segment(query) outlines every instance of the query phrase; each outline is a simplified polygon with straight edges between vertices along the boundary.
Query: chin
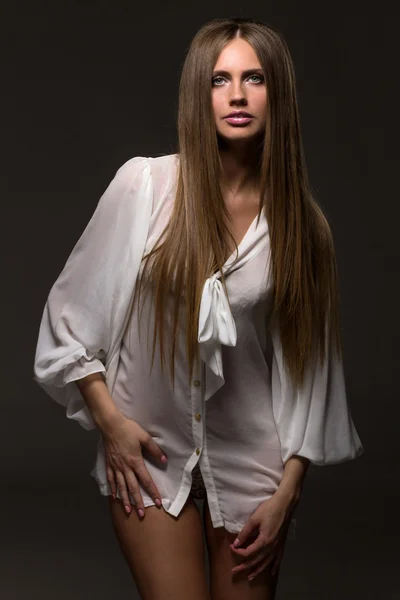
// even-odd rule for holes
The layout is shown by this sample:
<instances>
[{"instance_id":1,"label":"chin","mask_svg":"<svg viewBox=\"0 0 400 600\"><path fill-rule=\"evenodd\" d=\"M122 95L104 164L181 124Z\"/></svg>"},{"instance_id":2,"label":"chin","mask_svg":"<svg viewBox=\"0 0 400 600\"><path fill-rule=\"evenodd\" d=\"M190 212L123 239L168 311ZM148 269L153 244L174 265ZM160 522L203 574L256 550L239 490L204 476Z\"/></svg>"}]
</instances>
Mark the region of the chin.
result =
<instances>
[{"instance_id":1,"label":"chin","mask_svg":"<svg viewBox=\"0 0 400 600\"><path fill-rule=\"evenodd\" d=\"M239 128L238 126L237 130L231 131L225 132L227 131L217 131L218 137L222 139L228 141L239 140L254 139L252 138L263 136L265 130L261 129L255 129L251 130L248 128Z\"/></svg>"}]
</instances>

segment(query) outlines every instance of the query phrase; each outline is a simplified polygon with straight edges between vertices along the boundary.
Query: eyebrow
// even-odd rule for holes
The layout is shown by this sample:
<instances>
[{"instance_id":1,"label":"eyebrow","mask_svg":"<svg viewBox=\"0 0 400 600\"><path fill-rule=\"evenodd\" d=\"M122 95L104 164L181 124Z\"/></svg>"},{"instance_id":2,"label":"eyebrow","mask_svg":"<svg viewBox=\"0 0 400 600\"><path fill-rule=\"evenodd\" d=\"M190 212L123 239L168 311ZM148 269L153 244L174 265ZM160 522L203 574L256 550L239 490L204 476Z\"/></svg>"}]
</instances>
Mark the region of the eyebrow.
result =
<instances>
[{"instance_id":1,"label":"eyebrow","mask_svg":"<svg viewBox=\"0 0 400 600\"><path fill-rule=\"evenodd\" d=\"M246 70L241 73L245 77L255 73L262 75L263 75L263 70L260 68L254 68L252 69ZM215 70L217 71L213 71L213 77L219 76L223 76L227 77L231 76L229 72L224 70Z\"/></svg>"}]
</instances>

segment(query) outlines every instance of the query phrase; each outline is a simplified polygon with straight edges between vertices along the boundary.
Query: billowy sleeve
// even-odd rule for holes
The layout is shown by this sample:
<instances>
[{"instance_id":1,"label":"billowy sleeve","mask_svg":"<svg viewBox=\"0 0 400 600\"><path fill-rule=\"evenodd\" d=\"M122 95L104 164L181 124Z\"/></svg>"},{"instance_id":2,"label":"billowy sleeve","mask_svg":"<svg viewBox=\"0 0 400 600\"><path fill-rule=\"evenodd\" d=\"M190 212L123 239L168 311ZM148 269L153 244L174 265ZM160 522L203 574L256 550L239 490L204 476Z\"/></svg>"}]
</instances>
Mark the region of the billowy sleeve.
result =
<instances>
[{"instance_id":1,"label":"billowy sleeve","mask_svg":"<svg viewBox=\"0 0 400 600\"><path fill-rule=\"evenodd\" d=\"M271 320L270 328L273 348L271 378L272 376L272 400L273 412L281 447L282 460L284 465L292 455L307 457L315 466L321 466L340 463L357 458L364 450L352 419L349 405L347 401L344 374L342 361L338 359L331 343L322 367L318 358L315 363L307 368L303 386L296 392L283 365L281 344L277 320Z\"/></svg>"},{"instance_id":2,"label":"billowy sleeve","mask_svg":"<svg viewBox=\"0 0 400 600\"><path fill-rule=\"evenodd\" d=\"M42 315L34 362L34 379L54 401L66 407L67 417L78 421L83 428L88 430L96 428L94 422L75 381L95 372L106 373L106 359L115 336L116 329L120 326L126 305L126 279L132 272L132 260L130 250L133 232L132 223L133 203L148 201L150 169L147 157L134 157L121 166L101 197L90 220L71 253L62 271L50 291Z\"/></svg>"}]
</instances>

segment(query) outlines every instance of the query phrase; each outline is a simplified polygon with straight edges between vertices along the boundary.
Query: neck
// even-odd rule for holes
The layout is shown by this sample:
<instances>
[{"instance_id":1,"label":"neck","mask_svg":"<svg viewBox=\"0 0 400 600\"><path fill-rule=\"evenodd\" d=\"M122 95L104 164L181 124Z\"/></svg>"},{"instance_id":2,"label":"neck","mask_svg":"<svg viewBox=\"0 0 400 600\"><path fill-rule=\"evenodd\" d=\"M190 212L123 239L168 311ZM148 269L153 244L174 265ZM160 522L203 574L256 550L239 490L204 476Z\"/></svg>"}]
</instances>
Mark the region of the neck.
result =
<instances>
[{"instance_id":1,"label":"neck","mask_svg":"<svg viewBox=\"0 0 400 600\"><path fill-rule=\"evenodd\" d=\"M233 146L220 148L220 155L223 171L221 175L221 189L234 196L251 194L256 193L259 186L259 169L258 165L260 153L256 145L247 144L236 144Z\"/></svg>"}]
</instances>

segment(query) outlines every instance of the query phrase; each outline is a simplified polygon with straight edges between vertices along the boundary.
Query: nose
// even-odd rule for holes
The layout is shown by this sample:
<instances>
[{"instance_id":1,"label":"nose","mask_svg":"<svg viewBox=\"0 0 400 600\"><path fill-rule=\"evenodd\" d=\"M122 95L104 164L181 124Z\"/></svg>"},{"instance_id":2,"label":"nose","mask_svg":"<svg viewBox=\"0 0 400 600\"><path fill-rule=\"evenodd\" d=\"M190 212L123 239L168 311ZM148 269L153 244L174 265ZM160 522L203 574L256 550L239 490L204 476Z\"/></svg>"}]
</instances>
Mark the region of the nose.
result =
<instances>
[{"instance_id":1,"label":"nose","mask_svg":"<svg viewBox=\"0 0 400 600\"><path fill-rule=\"evenodd\" d=\"M240 82L241 81L237 81L233 80L231 85L230 88L230 102L233 103L245 103L247 102L245 93L244 92L244 88Z\"/></svg>"}]
</instances>

